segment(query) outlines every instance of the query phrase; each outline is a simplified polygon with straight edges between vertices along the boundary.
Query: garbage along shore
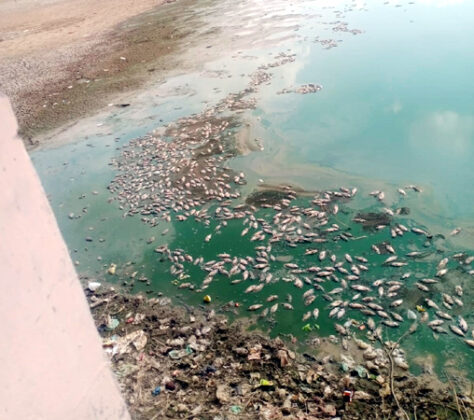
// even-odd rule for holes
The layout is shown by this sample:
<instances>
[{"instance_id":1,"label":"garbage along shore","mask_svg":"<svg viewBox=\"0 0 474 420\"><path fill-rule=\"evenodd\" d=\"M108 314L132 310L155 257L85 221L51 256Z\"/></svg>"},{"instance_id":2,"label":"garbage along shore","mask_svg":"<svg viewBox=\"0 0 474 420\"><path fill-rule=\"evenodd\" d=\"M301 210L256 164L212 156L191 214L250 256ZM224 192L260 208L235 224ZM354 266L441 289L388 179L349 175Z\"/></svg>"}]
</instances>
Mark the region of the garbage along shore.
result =
<instances>
[{"instance_id":1,"label":"garbage along shore","mask_svg":"<svg viewBox=\"0 0 474 420\"><path fill-rule=\"evenodd\" d=\"M459 378L450 377L444 382L429 374L415 376L389 363L386 368L361 363L351 366L351 361L363 360L355 347L351 347L351 357L345 356L334 349L326 338L320 338L318 348L302 350L296 340L289 337L271 339L260 331L249 331L249 325L241 320L230 322L213 303L203 307L177 306L167 297L148 298L144 296L126 294L113 287L90 281L85 291L95 323L103 341L103 349L109 359L133 419L299 419L442 419L473 418L472 388L458 382Z\"/></svg>"}]
</instances>

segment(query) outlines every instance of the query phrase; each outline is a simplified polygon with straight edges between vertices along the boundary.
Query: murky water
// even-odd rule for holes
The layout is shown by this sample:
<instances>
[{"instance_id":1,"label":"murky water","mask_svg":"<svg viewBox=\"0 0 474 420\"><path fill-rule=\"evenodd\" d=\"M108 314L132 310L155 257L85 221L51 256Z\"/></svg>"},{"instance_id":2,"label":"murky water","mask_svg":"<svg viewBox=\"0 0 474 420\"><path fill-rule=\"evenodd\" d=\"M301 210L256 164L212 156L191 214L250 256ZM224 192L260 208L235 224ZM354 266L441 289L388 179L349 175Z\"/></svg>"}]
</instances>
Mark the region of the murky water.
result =
<instances>
[{"instance_id":1,"label":"murky water","mask_svg":"<svg viewBox=\"0 0 474 420\"><path fill-rule=\"evenodd\" d=\"M33 152L33 158L79 272L114 281L106 272L109 263L117 263L117 273L132 291L149 291L181 296L187 304L201 304L204 293L211 294L216 308L230 301L241 303L235 313L247 316L246 308L276 293L284 303L287 293L293 296L294 311L280 310L260 323L273 334L291 333L303 340L316 336L334 334L334 321L328 318L328 302L318 296L311 308L320 308L319 320L302 322L302 316L307 310L301 298L302 291L287 281L272 282L259 293L244 294L248 282L232 285L226 276L218 275L205 291L199 293L175 288L180 282L170 272L171 264L153 250L162 243L208 262L224 252L236 257L254 256L257 243L242 235L242 220L231 220L207 242L203 240L221 222L213 219L207 227L192 220L164 222L153 228L118 208L107 188L117 172L111 161L120 156L122 146L160 126L200 111L231 93L247 88L249 76L260 66L274 62L280 53L294 54L294 61L265 70L273 76L255 92L256 108L236 114L250 144L256 138L263 149L230 158L229 166L246 174L247 184L239 188L244 196L262 182L275 185L287 182L315 192L347 186L360 189L354 200L340 204L341 211L330 220L360 240L327 242L323 248L341 260L345 253L369 258L366 284L383 277L396 282L405 273L412 273L400 295L405 300L398 312L406 318L406 311L422 303L425 295L413 285L419 278L435 276L437 264L444 255L450 257L449 272L435 287L436 293L453 293L454 285L463 285L463 307L453 306L452 316L462 315L469 323L469 339L474 323L472 312L473 275L451 258L456 252L474 256L474 82L470 69L474 68L473 2L427 1L410 2L281 2L277 1L203 2L192 11L201 19L200 33L214 33L193 47L196 51L219 49L205 65L194 72L172 77L132 99L132 107L100 115L78 130L64 134L74 141L62 146ZM420 367L413 361L431 354L438 374L445 369L461 369L473 378L474 352L454 333L436 335L424 324L404 342L415 372ZM359 211L378 211L385 206L392 209L407 207L411 213L394 219L408 227L417 226L436 234L433 240L409 233L392 241L398 255L409 265L397 268L381 265L388 255L374 255L370 245L391 239L387 229L368 233L352 220ZM312 264L303 253L309 246L290 247L283 242L274 244L271 252L278 258L269 265L275 280L289 275L283 264L290 261L306 268ZM186 265L187 280L199 287L208 273L191 264ZM320 84L323 90L311 94L277 93L309 83ZM411 184L419 185L424 191L401 196L396 189ZM406 320L399 328L386 330L389 337L396 338L411 325ZM276 211L262 208L254 216L270 221ZM386 195L383 206L367 193L382 189ZM427 251L424 258L412 260L403 256L413 250ZM326 293L341 285L330 280L323 284ZM291 205L310 206L311 198L299 198ZM341 292L341 299L350 300L355 292L349 288ZM350 318L364 322L363 315L349 310ZM448 236L455 227L463 228L458 236ZM313 332L301 331L310 322ZM148 279L150 284L137 280L141 277Z\"/></svg>"}]
</instances>

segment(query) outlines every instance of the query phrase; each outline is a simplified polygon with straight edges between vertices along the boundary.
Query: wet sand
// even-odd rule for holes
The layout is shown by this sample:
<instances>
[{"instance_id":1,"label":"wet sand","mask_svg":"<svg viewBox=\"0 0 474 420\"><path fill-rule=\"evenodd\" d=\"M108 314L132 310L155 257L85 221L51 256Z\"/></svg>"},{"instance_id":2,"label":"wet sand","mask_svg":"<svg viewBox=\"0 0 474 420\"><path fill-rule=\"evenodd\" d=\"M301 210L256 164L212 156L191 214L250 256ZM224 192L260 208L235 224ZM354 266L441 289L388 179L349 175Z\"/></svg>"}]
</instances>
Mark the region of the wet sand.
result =
<instances>
[{"instance_id":1,"label":"wet sand","mask_svg":"<svg viewBox=\"0 0 474 420\"><path fill-rule=\"evenodd\" d=\"M151 29L151 25L139 26L129 20L133 17L167 3L163 0L143 0L130 2L123 0L107 0L99 2L88 0L69 0L9 1L0 4L0 91L10 97L19 123L19 131L26 144L31 147L44 139L40 137L53 129L93 113L122 94L140 86L153 73L171 68L173 61L167 57L176 50L176 44L187 34L175 27L172 13Z\"/></svg>"}]
</instances>

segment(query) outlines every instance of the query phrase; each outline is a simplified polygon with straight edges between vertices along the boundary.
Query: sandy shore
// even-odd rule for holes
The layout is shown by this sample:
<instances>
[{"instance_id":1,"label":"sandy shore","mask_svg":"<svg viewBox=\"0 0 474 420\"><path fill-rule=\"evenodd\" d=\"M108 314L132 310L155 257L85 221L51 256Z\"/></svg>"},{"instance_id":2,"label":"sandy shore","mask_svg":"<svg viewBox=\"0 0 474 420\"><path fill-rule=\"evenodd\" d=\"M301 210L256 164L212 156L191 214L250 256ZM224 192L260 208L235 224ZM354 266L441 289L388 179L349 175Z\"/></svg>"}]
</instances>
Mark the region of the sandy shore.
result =
<instances>
[{"instance_id":1,"label":"sandy shore","mask_svg":"<svg viewBox=\"0 0 474 420\"><path fill-rule=\"evenodd\" d=\"M32 146L36 143L39 135L73 120L90 114L106 104L113 94L122 93L138 86L153 72L169 65L162 59L173 51L176 44L183 35L167 21L158 22L152 33L148 28L125 24L134 17L163 4L167 0L106 0L99 2L88 0L8 0L0 3L0 90L10 97L20 126L20 133L27 145Z\"/></svg>"}]
</instances>

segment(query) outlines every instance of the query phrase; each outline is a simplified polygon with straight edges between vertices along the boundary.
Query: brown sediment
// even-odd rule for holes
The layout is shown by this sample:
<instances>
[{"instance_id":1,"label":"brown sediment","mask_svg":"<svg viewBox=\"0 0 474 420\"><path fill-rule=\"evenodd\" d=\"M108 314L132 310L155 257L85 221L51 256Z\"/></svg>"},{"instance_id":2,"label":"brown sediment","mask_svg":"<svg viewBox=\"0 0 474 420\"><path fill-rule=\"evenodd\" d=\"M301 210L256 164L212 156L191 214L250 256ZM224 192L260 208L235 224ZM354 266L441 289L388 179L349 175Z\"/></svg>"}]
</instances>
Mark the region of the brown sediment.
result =
<instances>
[{"instance_id":1,"label":"brown sediment","mask_svg":"<svg viewBox=\"0 0 474 420\"><path fill-rule=\"evenodd\" d=\"M168 298L146 298L142 296L132 296L102 287L95 292L86 291L95 321L103 340L104 348L110 359L133 419L170 418L212 418L217 415L232 419L278 419L282 418L317 419L339 416L348 419L398 418L397 406L387 387L388 373L382 370L377 376L359 377L354 371L342 372L340 367L342 355L333 345L323 339L318 351L309 349L304 353L297 350L296 343L287 343L278 338L272 339L257 331L249 332L244 324L237 322L230 324L222 313L232 305L211 306L206 309L173 306ZM453 396L453 383L445 384L430 375L413 376L398 368L394 373L394 390L401 407L411 415L415 412L418 419L437 418L441 419L456 418L460 410L467 419L472 413L472 400L458 388ZM355 391L352 403L346 405L343 400L343 390ZM113 317L118 321L118 326L113 326ZM354 359L360 358L354 350Z\"/></svg>"},{"instance_id":2,"label":"brown sediment","mask_svg":"<svg viewBox=\"0 0 474 420\"><path fill-rule=\"evenodd\" d=\"M67 123L92 114L115 98L140 86L150 79L150 75L174 69L177 63L177 54L182 40L190 34L195 24L188 26L181 23L179 17L183 19L182 10L192 2L188 0L180 0L178 5L162 5L163 1L144 1L137 5L124 1L115 2L107 1L99 7L84 0L73 2L67 0L35 7L30 17L26 7L6 11L2 20L10 18L14 23L3 26L0 37L3 38L0 69L0 89L11 98L19 124L19 133L29 147L35 145L37 136ZM164 13L150 13L130 19L135 15L158 6L163 9ZM32 28L32 35L20 31L24 27ZM115 106L127 106L119 103Z\"/></svg>"}]
</instances>

